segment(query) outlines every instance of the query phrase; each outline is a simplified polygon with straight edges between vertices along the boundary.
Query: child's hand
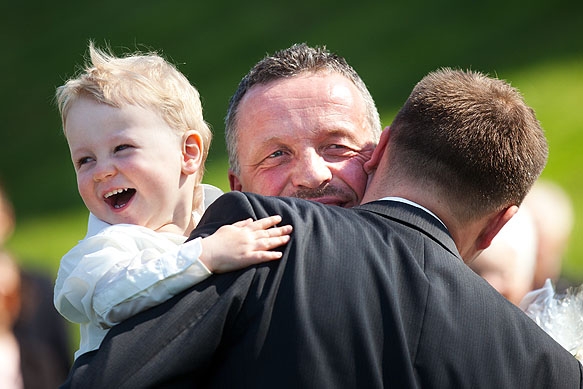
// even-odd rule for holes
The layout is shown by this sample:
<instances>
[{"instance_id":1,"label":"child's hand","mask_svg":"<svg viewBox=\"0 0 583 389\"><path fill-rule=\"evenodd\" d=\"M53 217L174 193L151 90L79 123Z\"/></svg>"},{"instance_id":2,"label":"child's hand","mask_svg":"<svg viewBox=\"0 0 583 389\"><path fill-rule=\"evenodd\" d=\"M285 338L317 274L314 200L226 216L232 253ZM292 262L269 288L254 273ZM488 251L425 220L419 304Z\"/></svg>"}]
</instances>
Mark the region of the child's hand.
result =
<instances>
[{"instance_id":1,"label":"child's hand","mask_svg":"<svg viewBox=\"0 0 583 389\"><path fill-rule=\"evenodd\" d=\"M270 228L282 221L281 217L277 215L254 221L250 219L237 222L231 225L222 226L214 234L202 239L202 252L199 258L212 273L220 273L238 270L251 265L281 258L282 253L278 251L269 251L289 242L292 225Z\"/></svg>"}]
</instances>

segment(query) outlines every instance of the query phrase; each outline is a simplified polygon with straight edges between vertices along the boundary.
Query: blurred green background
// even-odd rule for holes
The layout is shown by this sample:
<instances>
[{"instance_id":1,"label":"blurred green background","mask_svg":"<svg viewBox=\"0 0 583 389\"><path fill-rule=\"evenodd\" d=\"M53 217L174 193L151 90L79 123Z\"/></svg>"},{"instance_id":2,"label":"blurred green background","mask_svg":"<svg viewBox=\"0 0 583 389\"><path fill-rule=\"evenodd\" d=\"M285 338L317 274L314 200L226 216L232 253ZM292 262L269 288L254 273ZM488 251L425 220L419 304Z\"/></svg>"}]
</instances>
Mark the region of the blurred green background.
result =
<instances>
[{"instance_id":1,"label":"blurred green background","mask_svg":"<svg viewBox=\"0 0 583 389\"><path fill-rule=\"evenodd\" d=\"M471 68L508 80L522 92L546 129L551 151L548 166L542 176L562 184L574 201L577 224L564 266L565 275L574 280L583 280L583 224L583 156L580 152L583 138L583 2L572 0L517 2L496 0L491 2L445 0L440 2L302 1L279 3L268 1L242 2L234 1L192 2L175 0L157 1L152 0L84 2L65 0L57 2L24 1L3 2L0 20L2 55L0 71L2 82L0 148L0 178L16 208L17 228L8 245L25 267L40 269L54 278L60 257L85 234L87 213L77 193L74 174L53 97L55 88L71 77L83 62L89 38L101 46L109 45L117 55L136 50L156 50L176 65L201 92L206 117L215 134L204 181L228 190L227 167L223 136L223 119L229 99L241 77L264 55L298 42L325 46L347 58L368 85L377 103L383 122L387 125L416 82L428 72L439 67Z\"/></svg>"}]
</instances>

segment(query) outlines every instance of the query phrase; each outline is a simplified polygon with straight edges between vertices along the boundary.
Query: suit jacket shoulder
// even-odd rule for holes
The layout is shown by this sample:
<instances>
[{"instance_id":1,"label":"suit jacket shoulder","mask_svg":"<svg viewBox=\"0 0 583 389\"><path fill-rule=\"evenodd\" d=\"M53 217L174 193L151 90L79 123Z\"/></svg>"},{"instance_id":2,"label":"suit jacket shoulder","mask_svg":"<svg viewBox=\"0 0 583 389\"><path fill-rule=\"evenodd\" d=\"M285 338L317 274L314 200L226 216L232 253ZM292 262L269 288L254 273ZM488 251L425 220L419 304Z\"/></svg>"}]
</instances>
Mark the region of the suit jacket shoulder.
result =
<instances>
[{"instance_id":1,"label":"suit jacket shoulder","mask_svg":"<svg viewBox=\"0 0 583 389\"><path fill-rule=\"evenodd\" d=\"M283 259L235 272L213 276L180 295L113 328L109 333L98 352L79 360L69 382L86 384L90 387L168 387L172 386L235 387L437 387L542 387L579 387L581 383L581 365L515 307L506 301L463 263L450 236L435 218L409 205L384 202L346 209L296 199L265 197L246 193L232 192L219 197L208 209L191 237L211 235L219 226L250 217L256 218L277 214L294 226L291 241L282 249Z\"/></svg>"}]
</instances>

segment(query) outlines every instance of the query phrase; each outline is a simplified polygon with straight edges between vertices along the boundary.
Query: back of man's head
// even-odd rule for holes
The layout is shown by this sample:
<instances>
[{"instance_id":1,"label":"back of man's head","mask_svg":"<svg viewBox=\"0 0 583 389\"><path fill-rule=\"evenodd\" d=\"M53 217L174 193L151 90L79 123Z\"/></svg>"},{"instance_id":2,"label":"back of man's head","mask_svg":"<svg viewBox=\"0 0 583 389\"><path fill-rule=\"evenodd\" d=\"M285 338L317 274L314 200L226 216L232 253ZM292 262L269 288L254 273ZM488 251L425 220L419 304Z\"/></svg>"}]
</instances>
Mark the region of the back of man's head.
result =
<instances>
[{"instance_id":1,"label":"back of man's head","mask_svg":"<svg viewBox=\"0 0 583 389\"><path fill-rule=\"evenodd\" d=\"M531 108L527 106L519 92L504 81L488 77L478 72L454 70L446 68L430 73L418 83L392 123L388 153L389 164L396 174L418 183L421 188L429 188L445 202L460 222L470 221L512 205L519 205L547 162L548 148L544 133Z\"/></svg>"}]
</instances>

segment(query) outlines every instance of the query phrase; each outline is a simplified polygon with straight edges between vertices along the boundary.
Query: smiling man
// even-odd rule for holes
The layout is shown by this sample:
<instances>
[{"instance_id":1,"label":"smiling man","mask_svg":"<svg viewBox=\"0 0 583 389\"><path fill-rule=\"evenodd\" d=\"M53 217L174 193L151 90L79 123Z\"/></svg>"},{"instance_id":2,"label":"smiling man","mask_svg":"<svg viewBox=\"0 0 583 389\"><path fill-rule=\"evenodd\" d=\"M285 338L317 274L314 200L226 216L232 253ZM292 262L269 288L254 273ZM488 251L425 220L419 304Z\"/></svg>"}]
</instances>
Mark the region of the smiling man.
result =
<instances>
[{"instance_id":1,"label":"smiling man","mask_svg":"<svg viewBox=\"0 0 583 389\"><path fill-rule=\"evenodd\" d=\"M369 159L381 133L379 115L373 100L362 79L344 59L322 48L312 48L304 44L298 44L266 57L254 66L242 80L231 100L226 120L226 137L230 163L229 180L232 190L260 193L264 195L297 197L345 207L352 207L361 203L368 177L362 166Z\"/></svg>"}]
</instances>

